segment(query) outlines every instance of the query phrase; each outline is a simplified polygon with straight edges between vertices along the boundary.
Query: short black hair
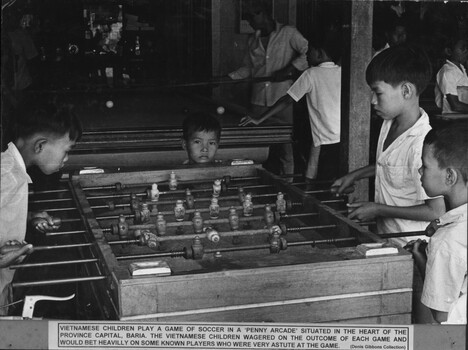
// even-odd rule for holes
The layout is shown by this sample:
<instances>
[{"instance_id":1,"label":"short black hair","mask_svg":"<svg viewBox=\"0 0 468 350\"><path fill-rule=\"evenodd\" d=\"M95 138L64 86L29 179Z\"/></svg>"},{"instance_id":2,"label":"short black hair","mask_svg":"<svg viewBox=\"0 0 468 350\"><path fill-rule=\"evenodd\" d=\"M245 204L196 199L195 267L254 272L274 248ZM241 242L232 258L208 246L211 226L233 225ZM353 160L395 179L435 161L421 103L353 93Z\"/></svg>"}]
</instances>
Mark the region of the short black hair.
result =
<instances>
[{"instance_id":1,"label":"short black hair","mask_svg":"<svg viewBox=\"0 0 468 350\"><path fill-rule=\"evenodd\" d=\"M262 12L267 15L267 16L272 17L272 11L273 7L272 0L245 0L243 1L244 7L244 15L247 16L252 12Z\"/></svg>"},{"instance_id":2,"label":"short black hair","mask_svg":"<svg viewBox=\"0 0 468 350\"><path fill-rule=\"evenodd\" d=\"M323 35L315 35L308 38L308 44L309 50L312 48L325 51L325 52L333 61L333 62L337 63L341 60L343 44L342 46L342 35L340 31L327 30Z\"/></svg>"},{"instance_id":3,"label":"short black hair","mask_svg":"<svg viewBox=\"0 0 468 350\"><path fill-rule=\"evenodd\" d=\"M432 66L426 53L421 47L410 45L399 45L384 50L374 57L367 67L366 72L366 80L369 86L378 81L382 81L394 87L401 83L406 82L413 83L416 87L418 97L427 86L432 76Z\"/></svg>"},{"instance_id":4,"label":"short black hair","mask_svg":"<svg viewBox=\"0 0 468 350\"><path fill-rule=\"evenodd\" d=\"M80 121L74 112L72 106L63 104L59 106L53 103L44 102L46 103L32 103L20 108L16 114L15 133L16 139L21 138L27 138L38 133L50 133L60 137L68 133L70 140L76 141L80 139L82 134L82 126Z\"/></svg>"},{"instance_id":5,"label":"short black hair","mask_svg":"<svg viewBox=\"0 0 468 350\"><path fill-rule=\"evenodd\" d=\"M464 122L454 122L446 126L430 130L427 134L424 141L424 145L429 145L433 147L434 157L438 162L440 168L455 167L461 172L464 182L468 183L468 122L462 121Z\"/></svg>"},{"instance_id":6,"label":"short black hair","mask_svg":"<svg viewBox=\"0 0 468 350\"><path fill-rule=\"evenodd\" d=\"M198 131L215 132L217 140L219 141L221 136L221 126L217 118L210 114L201 112L196 112L189 115L184 119L183 124L183 139L187 141L194 133Z\"/></svg>"},{"instance_id":7,"label":"short black hair","mask_svg":"<svg viewBox=\"0 0 468 350\"><path fill-rule=\"evenodd\" d=\"M468 42L468 38L460 34L457 34L457 35L449 37L446 37L444 41L444 53L446 57L450 58L451 56L451 52L449 53L446 49L448 49L451 51L452 51L458 43L458 42L463 41Z\"/></svg>"}]
</instances>

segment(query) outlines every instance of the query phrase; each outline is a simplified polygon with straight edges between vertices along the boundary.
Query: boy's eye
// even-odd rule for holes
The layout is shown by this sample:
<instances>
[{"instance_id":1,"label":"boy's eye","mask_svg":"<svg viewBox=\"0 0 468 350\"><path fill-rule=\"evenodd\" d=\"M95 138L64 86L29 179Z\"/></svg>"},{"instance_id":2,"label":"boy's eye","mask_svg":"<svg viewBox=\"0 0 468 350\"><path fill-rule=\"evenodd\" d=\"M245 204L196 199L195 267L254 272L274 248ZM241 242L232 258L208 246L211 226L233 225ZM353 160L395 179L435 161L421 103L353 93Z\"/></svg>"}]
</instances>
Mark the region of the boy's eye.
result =
<instances>
[{"instance_id":1,"label":"boy's eye","mask_svg":"<svg viewBox=\"0 0 468 350\"><path fill-rule=\"evenodd\" d=\"M217 143L218 142L212 141L211 140L210 145L215 146Z\"/></svg>"}]
</instances>

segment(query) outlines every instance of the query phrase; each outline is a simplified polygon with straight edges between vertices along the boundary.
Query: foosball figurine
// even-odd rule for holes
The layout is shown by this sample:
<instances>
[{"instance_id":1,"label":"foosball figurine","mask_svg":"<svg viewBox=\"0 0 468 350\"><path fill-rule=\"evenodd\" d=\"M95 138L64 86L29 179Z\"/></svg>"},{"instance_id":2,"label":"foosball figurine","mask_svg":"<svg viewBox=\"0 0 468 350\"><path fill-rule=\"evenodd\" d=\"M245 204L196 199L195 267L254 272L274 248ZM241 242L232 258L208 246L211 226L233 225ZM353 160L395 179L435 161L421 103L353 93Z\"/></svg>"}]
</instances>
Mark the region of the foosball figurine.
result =
<instances>
[{"instance_id":1,"label":"foosball figurine","mask_svg":"<svg viewBox=\"0 0 468 350\"><path fill-rule=\"evenodd\" d=\"M162 236L166 234L166 227L167 229L166 221L163 214L158 214L157 217L156 224L156 228L159 235Z\"/></svg>"},{"instance_id":2,"label":"foosball figurine","mask_svg":"<svg viewBox=\"0 0 468 350\"><path fill-rule=\"evenodd\" d=\"M238 192L239 200L241 204L244 202L245 198L245 193L243 187L238 187Z\"/></svg>"},{"instance_id":3,"label":"foosball figurine","mask_svg":"<svg viewBox=\"0 0 468 350\"><path fill-rule=\"evenodd\" d=\"M253 212L252 194L250 193L249 193L245 195L245 198L243 204L243 212L246 217L252 216Z\"/></svg>"},{"instance_id":4,"label":"foosball figurine","mask_svg":"<svg viewBox=\"0 0 468 350\"><path fill-rule=\"evenodd\" d=\"M265 206L264 219L265 223L268 228L272 226L274 223L275 222L274 213L272 212L271 205L267 204Z\"/></svg>"},{"instance_id":5,"label":"foosball figurine","mask_svg":"<svg viewBox=\"0 0 468 350\"><path fill-rule=\"evenodd\" d=\"M128 224L124 215L122 213L119 217L119 221L118 225L119 229L119 234L120 238L124 239L128 237Z\"/></svg>"},{"instance_id":6,"label":"foosball figurine","mask_svg":"<svg viewBox=\"0 0 468 350\"><path fill-rule=\"evenodd\" d=\"M169 189L172 190L176 190L177 188L177 180L176 175L174 171L171 171L170 175L169 184Z\"/></svg>"},{"instance_id":7,"label":"foosball figurine","mask_svg":"<svg viewBox=\"0 0 468 350\"><path fill-rule=\"evenodd\" d=\"M229 219L230 229L233 231L235 231L239 229L239 217L237 213L237 210L233 207L231 207L230 210L228 218Z\"/></svg>"},{"instance_id":8,"label":"foosball figurine","mask_svg":"<svg viewBox=\"0 0 468 350\"><path fill-rule=\"evenodd\" d=\"M156 183L153 183L152 186L150 193L150 197L151 201L158 201L159 199L160 192Z\"/></svg>"},{"instance_id":9,"label":"foosball figurine","mask_svg":"<svg viewBox=\"0 0 468 350\"><path fill-rule=\"evenodd\" d=\"M206 238L210 241L215 243L219 242L220 238L219 233L214 229L210 227L209 227L205 229Z\"/></svg>"},{"instance_id":10,"label":"foosball figurine","mask_svg":"<svg viewBox=\"0 0 468 350\"><path fill-rule=\"evenodd\" d=\"M278 192L277 196L276 205L276 211L281 214L285 214L286 212L286 202L284 198L284 194L282 192Z\"/></svg>"},{"instance_id":11,"label":"foosball figurine","mask_svg":"<svg viewBox=\"0 0 468 350\"><path fill-rule=\"evenodd\" d=\"M213 197L219 197L219 196L221 192L221 180L217 179L216 179L213 184Z\"/></svg>"},{"instance_id":12,"label":"foosball figurine","mask_svg":"<svg viewBox=\"0 0 468 350\"><path fill-rule=\"evenodd\" d=\"M142 206L140 218L141 223L145 223L150 222L150 214L151 214L147 203L142 203Z\"/></svg>"},{"instance_id":13,"label":"foosball figurine","mask_svg":"<svg viewBox=\"0 0 468 350\"><path fill-rule=\"evenodd\" d=\"M185 192L186 192L186 203L187 209L193 209L194 207L194 196L192 194L190 189L188 187Z\"/></svg>"},{"instance_id":14,"label":"foosball figurine","mask_svg":"<svg viewBox=\"0 0 468 350\"><path fill-rule=\"evenodd\" d=\"M203 232L203 219L200 212L195 210L192 220L194 231L195 233L199 233L198 234Z\"/></svg>"},{"instance_id":15,"label":"foosball figurine","mask_svg":"<svg viewBox=\"0 0 468 350\"><path fill-rule=\"evenodd\" d=\"M218 198L214 197L211 199L211 203L209 207L209 214L211 219L217 219L219 216L219 210L220 210L218 202Z\"/></svg>"},{"instance_id":16,"label":"foosball figurine","mask_svg":"<svg viewBox=\"0 0 468 350\"><path fill-rule=\"evenodd\" d=\"M185 216L186 211L182 200L177 200L176 205L174 208L174 212L176 221L183 221Z\"/></svg>"}]
</instances>

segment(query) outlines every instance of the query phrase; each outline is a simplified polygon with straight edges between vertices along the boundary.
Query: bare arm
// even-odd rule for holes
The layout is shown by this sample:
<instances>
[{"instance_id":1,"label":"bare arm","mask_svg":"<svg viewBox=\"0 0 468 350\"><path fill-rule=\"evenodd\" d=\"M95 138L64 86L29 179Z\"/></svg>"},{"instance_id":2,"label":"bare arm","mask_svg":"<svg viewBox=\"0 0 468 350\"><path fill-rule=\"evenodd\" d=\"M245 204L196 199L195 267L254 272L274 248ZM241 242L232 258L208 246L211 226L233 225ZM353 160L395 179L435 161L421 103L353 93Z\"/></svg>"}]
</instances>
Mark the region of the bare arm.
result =
<instances>
[{"instance_id":1,"label":"bare arm","mask_svg":"<svg viewBox=\"0 0 468 350\"><path fill-rule=\"evenodd\" d=\"M468 104L466 103L461 102L458 97L459 96L448 94L447 93L446 97L451 109L455 112L461 113L464 112L468 112Z\"/></svg>"},{"instance_id":2,"label":"bare arm","mask_svg":"<svg viewBox=\"0 0 468 350\"><path fill-rule=\"evenodd\" d=\"M251 124L259 125L260 124L272 116L278 113L288 106L289 105L293 103L295 101L289 96L291 95L287 94L281 98L269 109L264 113L262 114L260 119L255 119L249 116L243 117L240 122L238 126L245 126Z\"/></svg>"},{"instance_id":3,"label":"bare arm","mask_svg":"<svg viewBox=\"0 0 468 350\"><path fill-rule=\"evenodd\" d=\"M331 193L342 194L345 189L353 185L358 180L375 176L375 165L369 165L355 170L338 179L332 184L331 189Z\"/></svg>"},{"instance_id":4,"label":"bare arm","mask_svg":"<svg viewBox=\"0 0 468 350\"><path fill-rule=\"evenodd\" d=\"M365 221L370 220L376 217L389 217L396 218L419 221L431 221L440 217L445 213L445 204L443 198L441 197L435 199L427 200L424 204L412 206L400 207L371 202L361 201L347 204L349 213L347 218Z\"/></svg>"},{"instance_id":5,"label":"bare arm","mask_svg":"<svg viewBox=\"0 0 468 350\"><path fill-rule=\"evenodd\" d=\"M414 206L406 207L401 207L384 205L380 205L378 212L378 216L387 217L399 218L403 219L421 221L431 221L440 217L445 213L445 203L442 196L437 198L431 199L426 200L424 204Z\"/></svg>"},{"instance_id":6,"label":"bare arm","mask_svg":"<svg viewBox=\"0 0 468 350\"><path fill-rule=\"evenodd\" d=\"M434 309L430 309L433 317L434 318L436 322L441 323L447 321L448 316L448 312L439 311Z\"/></svg>"}]
</instances>

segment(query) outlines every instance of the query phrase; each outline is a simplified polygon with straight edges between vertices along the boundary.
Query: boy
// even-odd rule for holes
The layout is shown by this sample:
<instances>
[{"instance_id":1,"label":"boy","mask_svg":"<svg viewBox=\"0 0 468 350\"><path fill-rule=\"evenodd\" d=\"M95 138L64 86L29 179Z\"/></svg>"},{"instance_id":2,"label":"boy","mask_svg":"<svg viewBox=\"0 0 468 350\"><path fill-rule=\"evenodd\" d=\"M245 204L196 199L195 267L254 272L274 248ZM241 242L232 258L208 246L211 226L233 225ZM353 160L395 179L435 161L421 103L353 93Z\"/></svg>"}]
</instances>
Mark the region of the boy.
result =
<instances>
[{"instance_id":1,"label":"boy","mask_svg":"<svg viewBox=\"0 0 468 350\"><path fill-rule=\"evenodd\" d=\"M183 134L182 145L183 149L187 151L188 159L184 164L203 164L215 162L215 156L219 146L221 131L221 127L219 121L212 115L201 113L194 113L185 118L183 122Z\"/></svg>"},{"instance_id":2,"label":"boy","mask_svg":"<svg viewBox=\"0 0 468 350\"><path fill-rule=\"evenodd\" d=\"M468 113L468 93L466 92L467 97L459 96L461 92L468 90L468 77L464 65L468 59L468 40L464 38L455 38L448 41L445 49L445 53L448 57L445 63L437 74L436 79L437 83L434 90L435 94L435 101L437 106L442 109L442 113ZM461 89L458 87L465 87Z\"/></svg>"},{"instance_id":3,"label":"boy","mask_svg":"<svg viewBox=\"0 0 468 350\"><path fill-rule=\"evenodd\" d=\"M8 144L8 149L1 154L0 232L0 247L12 241L22 242L25 237L27 223L37 230L44 232L58 228L54 224L52 219L46 212L36 213L28 213L28 185L31 181L26 169L34 164L46 175L59 171L68 158L68 153L75 144L76 140L81 136L81 126L75 115L68 108L58 109L50 105L46 105L30 111L25 111L18 117L16 140ZM11 297L11 292L9 287L14 275L14 271L7 268L0 268L0 306L7 305ZM0 307L0 315L7 314L8 308Z\"/></svg>"},{"instance_id":4,"label":"boy","mask_svg":"<svg viewBox=\"0 0 468 350\"><path fill-rule=\"evenodd\" d=\"M375 165L371 165L355 170L333 182L331 190L340 194L344 189L360 179L375 176L375 202L356 202L348 205L350 210L349 218L366 221L377 218L377 233L389 233L415 231L423 231L430 221L441 216L445 210L443 198L429 198L422 188L418 171L421 164L422 143L427 132L431 129L428 115L419 106L419 96L426 87L431 77L431 65L425 53L421 50L404 45L387 48L375 57L368 66L366 72L366 80L372 91L372 106L375 113L383 119L377 147L377 161ZM405 246L411 239L405 237L391 239L390 241L401 247Z\"/></svg>"},{"instance_id":5,"label":"boy","mask_svg":"<svg viewBox=\"0 0 468 350\"><path fill-rule=\"evenodd\" d=\"M242 119L240 125L244 126L250 124L258 125L294 102L298 102L306 94L312 136L312 141L305 176L307 182L317 178L318 164L321 146L340 142L341 107L340 103L341 87L341 67L335 64L339 59L340 46L336 40L323 36L309 42L308 62L311 67L304 72L294 83L283 97L271 108L264 113L259 120L247 116Z\"/></svg>"},{"instance_id":6,"label":"boy","mask_svg":"<svg viewBox=\"0 0 468 350\"><path fill-rule=\"evenodd\" d=\"M431 64L423 50L404 45L398 45L385 50L373 58L366 70L366 80L372 91L371 103L375 114L383 119L377 146L376 164L357 169L332 183L331 191L340 194L356 181L365 178L375 176L375 202L357 202L349 204L349 218L367 221L376 218L377 226L377 233L391 233L415 231L424 231L429 222L441 216L445 211L444 198L429 198L422 188L418 171L421 165L422 144L425 136L430 129L429 118L425 111L419 107L419 97L429 82L431 75ZM413 283L413 323L427 323L432 317L427 309L421 304L419 296L422 288L422 279L416 268ZM392 243L403 248L414 236L388 239ZM422 239L427 239L426 236L417 236Z\"/></svg>"},{"instance_id":7,"label":"boy","mask_svg":"<svg viewBox=\"0 0 468 350\"><path fill-rule=\"evenodd\" d=\"M422 156L422 165L420 169L422 185L428 195L433 196L443 195L446 200L449 211L437 220L434 226L438 228L424 251L425 244L418 240L413 244L412 251L416 263L424 279L423 293L421 299L422 303L429 307L435 320L440 323L457 323L466 324L467 266L467 208L468 186L468 124L464 124L452 124L440 130L431 130L425 138Z\"/></svg>"}]
</instances>

